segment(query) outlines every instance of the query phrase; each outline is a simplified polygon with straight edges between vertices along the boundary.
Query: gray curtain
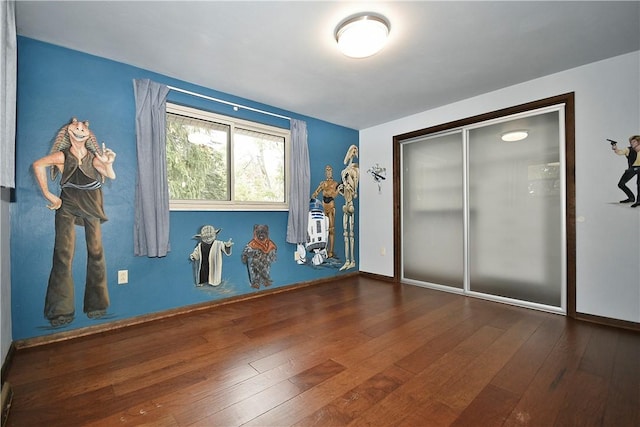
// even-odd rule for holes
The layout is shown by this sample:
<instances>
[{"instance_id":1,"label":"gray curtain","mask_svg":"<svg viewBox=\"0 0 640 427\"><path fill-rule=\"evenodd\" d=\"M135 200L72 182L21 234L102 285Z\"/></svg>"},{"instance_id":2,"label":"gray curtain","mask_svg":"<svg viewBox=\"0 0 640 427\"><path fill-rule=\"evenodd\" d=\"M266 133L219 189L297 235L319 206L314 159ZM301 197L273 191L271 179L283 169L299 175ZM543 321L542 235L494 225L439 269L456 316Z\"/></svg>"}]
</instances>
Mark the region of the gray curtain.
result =
<instances>
[{"instance_id":1,"label":"gray curtain","mask_svg":"<svg viewBox=\"0 0 640 427\"><path fill-rule=\"evenodd\" d=\"M134 89L136 108L137 181L136 186L134 232L134 256L162 257L167 255L170 249L169 240L169 195L167 178L166 155L166 99L169 89L165 86L146 79L134 80Z\"/></svg>"},{"instance_id":2,"label":"gray curtain","mask_svg":"<svg viewBox=\"0 0 640 427\"><path fill-rule=\"evenodd\" d=\"M17 58L17 46L15 16L15 4L13 0L0 2L0 56L2 60L0 66L0 180L0 187L15 188L15 140L16 106Z\"/></svg>"},{"instance_id":3,"label":"gray curtain","mask_svg":"<svg viewBox=\"0 0 640 427\"><path fill-rule=\"evenodd\" d=\"M306 122L299 120L291 119L291 159L289 205L289 211L286 241L293 244L305 243L307 238L307 233L310 190L310 169L307 138L307 131Z\"/></svg>"}]
</instances>

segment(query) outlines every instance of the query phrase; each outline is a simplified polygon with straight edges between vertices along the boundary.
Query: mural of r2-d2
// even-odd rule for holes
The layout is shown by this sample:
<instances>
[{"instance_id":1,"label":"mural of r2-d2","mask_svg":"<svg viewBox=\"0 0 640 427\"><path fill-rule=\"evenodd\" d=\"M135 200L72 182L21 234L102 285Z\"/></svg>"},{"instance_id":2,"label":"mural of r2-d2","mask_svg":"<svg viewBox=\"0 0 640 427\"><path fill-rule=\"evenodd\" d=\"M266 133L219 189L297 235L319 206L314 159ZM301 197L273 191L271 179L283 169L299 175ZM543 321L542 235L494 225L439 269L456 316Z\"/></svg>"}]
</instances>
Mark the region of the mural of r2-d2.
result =
<instances>
[{"instance_id":1,"label":"mural of r2-d2","mask_svg":"<svg viewBox=\"0 0 640 427\"><path fill-rule=\"evenodd\" d=\"M317 199L311 199L309 205L309 212L306 250L309 254L313 254L311 261L315 265L321 265L327 258L327 249L329 234L329 218L325 215L323 206L321 201Z\"/></svg>"}]
</instances>

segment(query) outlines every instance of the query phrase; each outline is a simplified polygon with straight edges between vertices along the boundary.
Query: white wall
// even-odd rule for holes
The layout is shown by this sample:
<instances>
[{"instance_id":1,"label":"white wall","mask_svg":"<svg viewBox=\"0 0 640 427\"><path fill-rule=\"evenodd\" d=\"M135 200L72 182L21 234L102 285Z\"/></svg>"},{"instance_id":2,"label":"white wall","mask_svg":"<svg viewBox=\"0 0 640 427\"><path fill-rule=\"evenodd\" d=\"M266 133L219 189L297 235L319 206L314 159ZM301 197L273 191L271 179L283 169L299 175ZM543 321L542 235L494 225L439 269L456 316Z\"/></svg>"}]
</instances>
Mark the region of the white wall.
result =
<instances>
[{"instance_id":1,"label":"white wall","mask_svg":"<svg viewBox=\"0 0 640 427\"><path fill-rule=\"evenodd\" d=\"M0 290L0 344L2 363L3 365L12 341L11 308L11 288L10 265L10 237L9 203L10 191L4 188L0 188Z\"/></svg>"},{"instance_id":2,"label":"white wall","mask_svg":"<svg viewBox=\"0 0 640 427\"><path fill-rule=\"evenodd\" d=\"M362 130L360 134L360 164L363 172L377 162L387 169L388 177L392 176L392 137L396 135L569 92L575 92L576 134L576 168L577 312L640 323L640 209L616 203L625 196L615 185L626 167L626 159L613 154L605 138L611 138L627 145L628 136L640 133L640 51L638 51L541 78ZM390 179L384 182L381 195L369 176L362 176L360 194L359 233L360 271L393 277L393 197ZM634 191L635 179L630 183Z\"/></svg>"}]
</instances>

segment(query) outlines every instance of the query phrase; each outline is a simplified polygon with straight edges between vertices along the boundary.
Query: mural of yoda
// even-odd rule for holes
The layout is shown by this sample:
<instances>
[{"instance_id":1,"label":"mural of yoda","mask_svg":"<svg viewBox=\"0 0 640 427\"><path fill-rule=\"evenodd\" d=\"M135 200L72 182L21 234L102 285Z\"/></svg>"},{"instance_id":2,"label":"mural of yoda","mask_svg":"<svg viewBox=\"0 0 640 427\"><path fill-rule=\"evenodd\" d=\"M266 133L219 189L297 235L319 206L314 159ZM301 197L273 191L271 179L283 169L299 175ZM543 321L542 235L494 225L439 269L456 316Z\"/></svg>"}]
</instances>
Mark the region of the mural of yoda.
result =
<instances>
[{"instance_id":1,"label":"mural of yoda","mask_svg":"<svg viewBox=\"0 0 640 427\"><path fill-rule=\"evenodd\" d=\"M200 240L189 257L195 264L195 282L197 287L206 284L213 286L219 286L222 280L222 255L231 256L233 243L231 239L225 242L216 240L218 234L220 233L221 229L216 229L210 225L206 225L201 228L201 232L193 237Z\"/></svg>"}]
</instances>

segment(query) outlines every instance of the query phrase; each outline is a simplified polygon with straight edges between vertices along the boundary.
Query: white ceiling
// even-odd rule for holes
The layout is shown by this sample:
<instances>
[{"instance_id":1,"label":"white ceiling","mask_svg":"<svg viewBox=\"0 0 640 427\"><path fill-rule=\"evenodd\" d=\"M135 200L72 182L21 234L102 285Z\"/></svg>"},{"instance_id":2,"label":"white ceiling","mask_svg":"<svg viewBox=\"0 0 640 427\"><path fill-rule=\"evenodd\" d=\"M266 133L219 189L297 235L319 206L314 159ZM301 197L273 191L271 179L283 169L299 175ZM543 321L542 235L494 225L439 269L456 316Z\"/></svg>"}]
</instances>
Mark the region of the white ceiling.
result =
<instances>
[{"instance_id":1,"label":"white ceiling","mask_svg":"<svg viewBox=\"0 0 640 427\"><path fill-rule=\"evenodd\" d=\"M355 129L361 129L539 77L640 49L640 1L532 1L447 2L259 1L18 1L16 7L17 34L132 65L216 90ZM391 23L390 39L382 52L366 59L350 59L337 52L334 34L336 24L361 10L385 15Z\"/></svg>"}]
</instances>

